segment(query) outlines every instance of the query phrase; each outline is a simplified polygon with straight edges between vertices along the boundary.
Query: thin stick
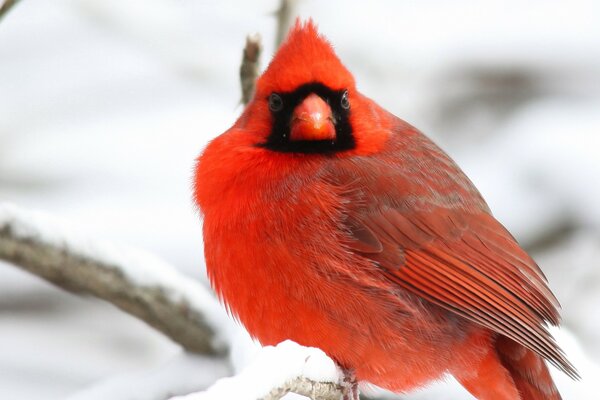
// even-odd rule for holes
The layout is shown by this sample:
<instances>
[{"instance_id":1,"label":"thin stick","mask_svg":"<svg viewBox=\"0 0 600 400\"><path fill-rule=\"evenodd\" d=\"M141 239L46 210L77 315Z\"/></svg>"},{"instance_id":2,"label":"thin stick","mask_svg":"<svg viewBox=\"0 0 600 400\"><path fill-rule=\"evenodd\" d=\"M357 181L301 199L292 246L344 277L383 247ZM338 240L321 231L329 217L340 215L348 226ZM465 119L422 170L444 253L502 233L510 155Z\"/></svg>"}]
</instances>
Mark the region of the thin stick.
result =
<instances>
[{"instance_id":1,"label":"thin stick","mask_svg":"<svg viewBox=\"0 0 600 400\"><path fill-rule=\"evenodd\" d=\"M262 51L262 47L260 35L256 34L247 36L246 40L246 44L243 51L243 56L240 68L240 80L242 92L242 102L245 106L250 101L254 94L256 80L259 74L259 67L260 55Z\"/></svg>"}]
</instances>

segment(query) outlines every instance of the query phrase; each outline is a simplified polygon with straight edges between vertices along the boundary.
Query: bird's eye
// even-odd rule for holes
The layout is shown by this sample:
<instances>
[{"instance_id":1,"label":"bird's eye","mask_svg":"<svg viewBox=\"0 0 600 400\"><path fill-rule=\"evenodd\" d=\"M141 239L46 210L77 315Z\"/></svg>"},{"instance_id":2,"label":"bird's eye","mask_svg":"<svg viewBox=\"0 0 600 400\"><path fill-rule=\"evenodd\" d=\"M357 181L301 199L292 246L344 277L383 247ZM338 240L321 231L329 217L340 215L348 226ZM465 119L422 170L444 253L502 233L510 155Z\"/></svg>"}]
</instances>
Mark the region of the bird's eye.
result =
<instances>
[{"instance_id":1,"label":"bird's eye","mask_svg":"<svg viewBox=\"0 0 600 400\"><path fill-rule=\"evenodd\" d=\"M347 110L350 108L350 104L349 99L348 92L346 89L342 95L341 99L340 104L343 109Z\"/></svg>"},{"instance_id":2,"label":"bird's eye","mask_svg":"<svg viewBox=\"0 0 600 400\"><path fill-rule=\"evenodd\" d=\"M283 100L280 95L276 94L277 93L272 93L269 97L268 102L269 100L269 109L274 112L277 112L282 110L284 105Z\"/></svg>"}]
</instances>

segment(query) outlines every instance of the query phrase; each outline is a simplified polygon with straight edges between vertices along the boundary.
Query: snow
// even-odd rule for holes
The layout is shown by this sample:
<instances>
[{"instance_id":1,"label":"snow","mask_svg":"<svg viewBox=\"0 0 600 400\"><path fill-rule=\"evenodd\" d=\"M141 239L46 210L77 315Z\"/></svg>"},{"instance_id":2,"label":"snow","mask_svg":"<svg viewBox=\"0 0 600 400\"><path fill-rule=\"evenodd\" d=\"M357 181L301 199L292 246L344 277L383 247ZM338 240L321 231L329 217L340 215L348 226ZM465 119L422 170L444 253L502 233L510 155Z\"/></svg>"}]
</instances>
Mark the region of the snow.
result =
<instances>
[{"instance_id":1,"label":"snow","mask_svg":"<svg viewBox=\"0 0 600 400\"><path fill-rule=\"evenodd\" d=\"M192 392L206 387L229 373L229 369L224 360L191 355L184 353L180 353L159 366L147 371L140 371L111 377L96 384L67 398L67 400L162 400L176 394L183 394Z\"/></svg>"},{"instance_id":2,"label":"snow","mask_svg":"<svg viewBox=\"0 0 600 400\"><path fill-rule=\"evenodd\" d=\"M582 349L573 335L566 330L553 328L551 331L570 359L577 368L581 375L581 381L573 381L564 374L551 367L551 374L563 398L568 399L579 399L592 400L597 398L600 373L600 368L597 363L592 360L587 352Z\"/></svg>"},{"instance_id":3,"label":"snow","mask_svg":"<svg viewBox=\"0 0 600 400\"><path fill-rule=\"evenodd\" d=\"M541 235L548 227L560 223L566 217L574 219L576 224L587 226L594 224L599 228L600 218L600 186L595 184L600 174L600 117L596 111L600 109L600 101L574 105L562 100L547 100L533 103L518 113L504 126L495 139L478 149L479 155L472 155L462 164L468 174L483 193L497 217L507 225L517 236L526 241ZM498 191L496 186L501 186L506 190ZM518 199L519 207L514 206Z\"/></svg>"},{"instance_id":4,"label":"snow","mask_svg":"<svg viewBox=\"0 0 600 400\"><path fill-rule=\"evenodd\" d=\"M156 331L149 329L146 324L106 303L76 296L59 290L19 269L1 263L2 277L2 290L0 294L0 397L11 399L63 399L74 392L111 376L154 368L169 360L180 351L179 347Z\"/></svg>"},{"instance_id":5,"label":"snow","mask_svg":"<svg viewBox=\"0 0 600 400\"><path fill-rule=\"evenodd\" d=\"M563 245L557 248L547 250L538 256L538 261L545 267L545 271L552 286L556 288L556 293L562 303L564 324L577 333L577 337L588 356L593 360L600 360L600 342L597 337L600 330L600 318L597 318L600 301L600 292L597 288L600 284L600 236L596 230L584 229L575 232L568 237ZM566 274L565 269L569 270Z\"/></svg>"},{"instance_id":6,"label":"snow","mask_svg":"<svg viewBox=\"0 0 600 400\"><path fill-rule=\"evenodd\" d=\"M221 376L243 371L261 351L244 330L230 322L208 293L203 271L201 225L190 198L191 175L194 159L209 139L228 128L240 112L237 76L244 36L258 31L265 39L264 66L273 50L274 21L269 13L277 8L278 0L223 2L174 2L166 0L30 0L20 2L0 23L0 201L19 205L0 210L3 221L17 217L30 223L19 225L20 233L42 235L49 240L65 241L87 254L133 267L126 273L143 285L161 281L182 291L199 307L205 307L231 351L229 371L202 360L181 362L199 372L196 379L155 373L178 363L179 349L164 337L104 303L67 295L11 266L0 263L0 398L57 399L80 392L102 393L104 385L134 396L123 384L131 379L141 394L166 393L168 387L199 391ZM571 335L561 340L586 379L573 385L557 374L565 398L586 399L598 392L599 337L600 272L600 146L598 142L600 95L600 24L596 23L600 5L596 0L515 0L398 2L394 0L368 3L358 0L339 2L298 1L299 14L314 17L357 79L360 90L431 136L447 150L478 186L498 218L527 247L564 225L568 231L534 254L563 305L564 322ZM455 381L450 379L403 398L469 398ZM190 279L175 278L169 263ZM140 266L148 266L148 274L137 273ZM163 261L131 247L148 250Z\"/></svg>"},{"instance_id":7,"label":"snow","mask_svg":"<svg viewBox=\"0 0 600 400\"><path fill-rule=\"evenodd\" d=\"M274 388L281 387L287 382L297 377L304 377L315 381L339 383L341 376L334 362L319 349L304 347L290 341L285 341L275 346L266 346L260 350L249 366L233 377L220 379L206 391L185 396L175 397L170 400L219 400L223 399L254 400L264 397Z\"/></svg>"}]
</instances>

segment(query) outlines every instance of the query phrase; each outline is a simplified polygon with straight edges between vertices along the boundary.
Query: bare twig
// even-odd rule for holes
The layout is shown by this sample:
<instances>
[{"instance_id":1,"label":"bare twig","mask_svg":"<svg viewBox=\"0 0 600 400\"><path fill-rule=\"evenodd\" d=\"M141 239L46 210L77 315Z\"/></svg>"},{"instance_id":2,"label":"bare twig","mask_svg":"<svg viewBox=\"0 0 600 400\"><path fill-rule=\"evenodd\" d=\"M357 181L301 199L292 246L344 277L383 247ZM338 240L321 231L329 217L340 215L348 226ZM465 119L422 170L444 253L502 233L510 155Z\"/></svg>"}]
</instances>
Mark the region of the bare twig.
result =
<instances>
[{"instance_id":1,"label":"bare twig","mask_svg":"<svg viewBox=\"0 0 600 400\"><path fill-rule=\"evenodd\" d=\"M0 22L3 18L13 6L19 2L19 0L5 0L0 7Z\"/></svg>"},{"instance_id":2,"label":"bare twig","mask_svg":"<svg viewBox=\"0 0 600 400\"><path fill-rule=\"evenodd\" d=\"M240 69L240 80L242 91L242 102L245 106L250 100L254 94L255 84L256 80L259 74L259 64L262 47L260 35L256 34L247 36L246 43L243 53L243 57Z\"/></svg>"},{"instance_id":3,"label":"bare twig","mask_svg":"<svg viewBox=\"0 0 600 400\"><path fill-rule=\"evenodd\" d=\"M109 302L137 317L166 335L190 352L213 355L223 353L224 349L215 340L215 329L198 305L202 301L208 308L213 306L210 295L201 297L205 290L200 284L179 274L172 268L147 254L99 242L85 241L82 249L93 247L98 255L88 254L72 246L66 238L73 235L53 231L54 237L38 233L39 226L32 224L31 219L48 231L52 231L53 225L40 223L39 216L12 206L0 204L0 258L48 281L63 289L80 294L93 295ZM116 257L101 257L104 253L116 255ZM148 281L140 283L139 275ZM162 282L164 276L168 281Z\"/></svg>"},{"instance_id":4,"label":"bare twig","mask_svg":"<svg viewBox=\"0 0 600 400\"><path fill-rule=\"evenodd\" d=\"M254 93L256 80L260 72L259 68L260 56L262 51L262 47L260 35L256 34L247 36L240 68L240 79L242 94L242 102L245 106L251 100ZM279 9L274 13L277 19L276 48L280 46L291 26L295 11L294 11L297 0L281 0Z\"/></svg>"},{"instance_id":5,"label":"bare twig","mask_svg":"<svg viewBox=\"0 0 600 400\"><path fill-rule=\"evenodd\" d=\"M280 6L275 13L277 20L277 27L275 41L275 48L279 47L285 38L292 24L295 13L295 7L298 0L280 0Z\"/></svg>"}]
</instances>

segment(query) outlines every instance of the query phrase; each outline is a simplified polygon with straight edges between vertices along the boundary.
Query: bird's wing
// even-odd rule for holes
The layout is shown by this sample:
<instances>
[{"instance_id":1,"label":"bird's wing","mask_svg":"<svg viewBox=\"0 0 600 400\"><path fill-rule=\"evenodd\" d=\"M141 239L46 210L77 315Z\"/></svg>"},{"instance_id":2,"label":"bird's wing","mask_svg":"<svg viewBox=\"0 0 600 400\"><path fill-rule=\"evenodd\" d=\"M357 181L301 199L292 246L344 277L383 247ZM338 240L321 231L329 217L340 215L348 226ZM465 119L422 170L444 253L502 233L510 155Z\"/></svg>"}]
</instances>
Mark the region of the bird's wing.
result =
<instances>
[{"instance_id":1,"label":"bird's wing","mask_svg":"<svg viewBox=\"0 0 600 400\"><path fill-rule=\"evenodd\" d=\"M444 173L429 183L438 189L427 188L426 192L411 202L411 192L422 190L423 180L418 188L413 185L405 166L394 162L392 157L356 159L348 161L346 169L341 162L329 177L345 187L350 197L347 203L345 229L348 239L344 245L356 253L372 260L383 276L399 286L447 310L508 337L541 355L570 376L576 377L577 373L547 330L546 323L559 324L558 302L551 292L540 269L504 227L491 215L476 190L463 174L445 154L439 153L444 157L442 169L456 175L455 187L448 180L448 174ZM424 159L422 167L428 169L429 175L439 173L435 166ZM474 203L455 201L457 194L465 196L474 195Z\"/></svg>"}]
</instances>

